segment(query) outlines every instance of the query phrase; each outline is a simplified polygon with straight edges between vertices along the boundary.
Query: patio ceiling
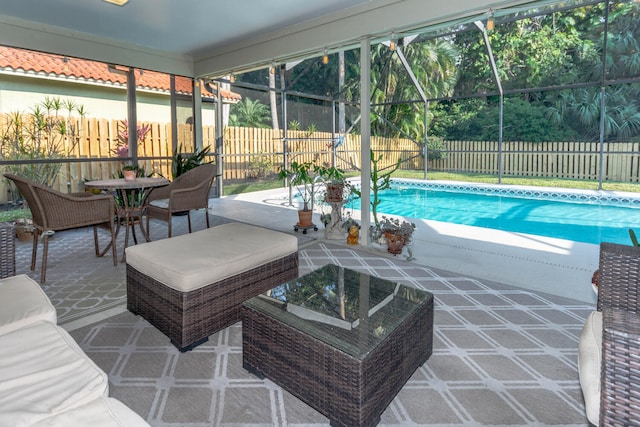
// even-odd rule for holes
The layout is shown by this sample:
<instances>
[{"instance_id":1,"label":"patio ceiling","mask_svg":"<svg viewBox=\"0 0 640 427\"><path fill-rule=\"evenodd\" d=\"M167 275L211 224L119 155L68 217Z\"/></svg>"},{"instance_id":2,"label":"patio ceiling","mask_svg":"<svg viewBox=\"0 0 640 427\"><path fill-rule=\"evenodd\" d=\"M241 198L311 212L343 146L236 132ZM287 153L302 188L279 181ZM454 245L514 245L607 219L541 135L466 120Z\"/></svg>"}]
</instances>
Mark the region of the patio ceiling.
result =
<instances>
[{"instance_id":1,"label":"patio ceiling","mask_svg":"<svg viewBox=\"0 0 640 427\"><path fill-rule=\"evenodd\" d=\"M116 6L101 0L3 0L0 5L0 43L8 46L36 50L193 77L217 77L225 74L318 55L326 48L333 51L356 47L365 36L375 41L388 39L392 32L401 33L469 16L486 17L490 10L530 3L525 0L457 0L447 2L440 0L334 0L312 1L288 0L244 0L237 2L213 2L209 0L130 0L125 6Z\"/></svg>"}]
</instances>

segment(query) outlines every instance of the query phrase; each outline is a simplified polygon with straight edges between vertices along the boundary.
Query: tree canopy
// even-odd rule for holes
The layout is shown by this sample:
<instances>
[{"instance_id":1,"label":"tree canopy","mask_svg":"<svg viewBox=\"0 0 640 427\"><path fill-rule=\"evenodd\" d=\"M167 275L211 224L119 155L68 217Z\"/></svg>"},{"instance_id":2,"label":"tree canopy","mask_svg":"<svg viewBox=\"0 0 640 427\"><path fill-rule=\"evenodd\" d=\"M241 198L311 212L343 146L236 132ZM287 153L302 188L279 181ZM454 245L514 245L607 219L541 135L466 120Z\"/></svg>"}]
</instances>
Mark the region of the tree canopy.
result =
<instances>
[{"instance_id":1,"label":"tree canopy","mask_svg":"<svg viewBox=\"0 0 640 427\"><path fill-rule=\"evenodd\" d=\"M534 141L577 140L598 141L600 134L600 118L603 93L605 107L604 138L609 141L637 139L640 134L640 4L634 1L605 1L570 9L547 10L541 7L497 18L495 28L487 33L504 96L503 140ZM409 137L420 143L429 135L445 139L498 139L500 87L494 76L488 51L480 25L469 23L452 29L447 35L433 37L426 34L399 38L397 49L391 50L387 42L372 46L371 91L372 112L371 127L373 135ZM298 102L331 107L323 97L346 102L359 102L359 49L344 52L344 60L337 54L330 55L327 65L317 58L304 61L284 73L287 90L316 95ZM266 79L250 73L245 81Z\"/></svg>"}]
</instances>

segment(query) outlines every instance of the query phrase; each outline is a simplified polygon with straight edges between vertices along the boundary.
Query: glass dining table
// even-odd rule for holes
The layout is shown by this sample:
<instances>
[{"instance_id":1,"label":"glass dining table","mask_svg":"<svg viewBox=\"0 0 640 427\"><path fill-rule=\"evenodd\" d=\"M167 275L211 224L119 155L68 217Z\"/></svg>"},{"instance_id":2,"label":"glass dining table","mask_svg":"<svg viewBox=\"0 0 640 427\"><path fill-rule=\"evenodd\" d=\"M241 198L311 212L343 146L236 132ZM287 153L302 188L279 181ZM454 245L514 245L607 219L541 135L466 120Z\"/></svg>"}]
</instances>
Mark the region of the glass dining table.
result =
<instances>
[{"instance_id":1,"label":"glass dining table","mask_svg":"<svg viewBox=\"0 0 640 427\"><path fill-rule=\"evenodd\" d=\"M146 241L150 241L149 230L145 230L142 219L146 205L146 200L151 191L155 188L165 186L169 184L168 180L164 178L138 177L133 180L125 180L124 178L86 181L83 186L87 189L94 189L112 193L116 202L116 208L117 224L116 233L119 232L120 225L125 225L126 232L122 260L124 263L126 254L125 250L129 243L129 232L130 230L135 245L138 241L135 230L135 224L138 223L142 235ZM111 248L106 247L105 252Z\"/></svg>"}]
</instances>

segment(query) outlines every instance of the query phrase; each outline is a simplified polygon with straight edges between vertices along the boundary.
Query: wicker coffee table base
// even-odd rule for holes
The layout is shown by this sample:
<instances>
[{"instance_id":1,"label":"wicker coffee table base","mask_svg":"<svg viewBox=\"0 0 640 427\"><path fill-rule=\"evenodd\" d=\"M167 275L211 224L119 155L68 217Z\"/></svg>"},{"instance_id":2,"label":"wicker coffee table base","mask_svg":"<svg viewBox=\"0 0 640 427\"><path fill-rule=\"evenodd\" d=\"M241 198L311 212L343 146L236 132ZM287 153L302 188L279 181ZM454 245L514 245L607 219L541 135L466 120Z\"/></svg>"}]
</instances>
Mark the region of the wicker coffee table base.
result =
<instances>
[{"instance_id":1,"label":"wicker coffee table base","mask_svg":"<svg viewBox=\"0 0 640 427\"><path fill-rule=\"evenodd\" d=\"M140 272L130 265L126 267L127 293L127 309L133 313L141 316L171 339L172 343L182 351L187 351L207 340L208 336L240 320L241 306L244 301L298 276L298 251L287 256L189 292L181 292L167 286Z\"/></svg>"},{"instance_id":2,"label":"wicker coffee table base","mask_svg":"<svg viewBox=\"0 0 640 427\"><path fill-rule=\"evenodd\" d=\"M421 305L383 341L361 361L271 317L244 305L242 309L243 335L243 367L260 377L267 377L330 419L332 425L347 426L372 426L378 423L382 413L418 367L425 363L432 353L433 333L433 298Z\"/></svg>"}]
</instances>

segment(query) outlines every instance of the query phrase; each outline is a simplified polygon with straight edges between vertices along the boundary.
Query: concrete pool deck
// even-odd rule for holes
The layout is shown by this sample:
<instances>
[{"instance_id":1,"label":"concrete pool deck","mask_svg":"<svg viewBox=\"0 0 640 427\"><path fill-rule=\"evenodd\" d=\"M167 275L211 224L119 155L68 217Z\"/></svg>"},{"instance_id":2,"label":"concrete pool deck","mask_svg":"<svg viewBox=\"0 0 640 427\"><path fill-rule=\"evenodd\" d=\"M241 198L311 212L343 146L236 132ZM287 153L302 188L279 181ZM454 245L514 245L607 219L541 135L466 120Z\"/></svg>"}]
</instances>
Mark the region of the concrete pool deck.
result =
<instances>
[{"instance_id":1,"label":"concrete pool deck","mask_svg":"<svg viewBox=\"0 0 640 427\"><path fill-rule=\"evenodd\" d=\"M591 275L598 267L599 245L589 244L525 234L420 219L415 221L417 226L411 247L413 262L419 265L447 270L469 276L591 303L595 303L596 299L591 287ZM297 221L297 207L289 206L286 188L221 197L210 201L210 213L234 220L259 225L276 230L293 233L293 226ZM317 212L313 219L319 227L318 231L309 230L305 236L310 240L325 240L324 230ZM365 248L391 257L381 245L371 244ZM360 211L353 211L353 217L359 220ZM346 236L344 241L331 240L331 242L346 244ZM404 253L397 256L406 259L406 248Z\"/></svg>"}]
</instances>

